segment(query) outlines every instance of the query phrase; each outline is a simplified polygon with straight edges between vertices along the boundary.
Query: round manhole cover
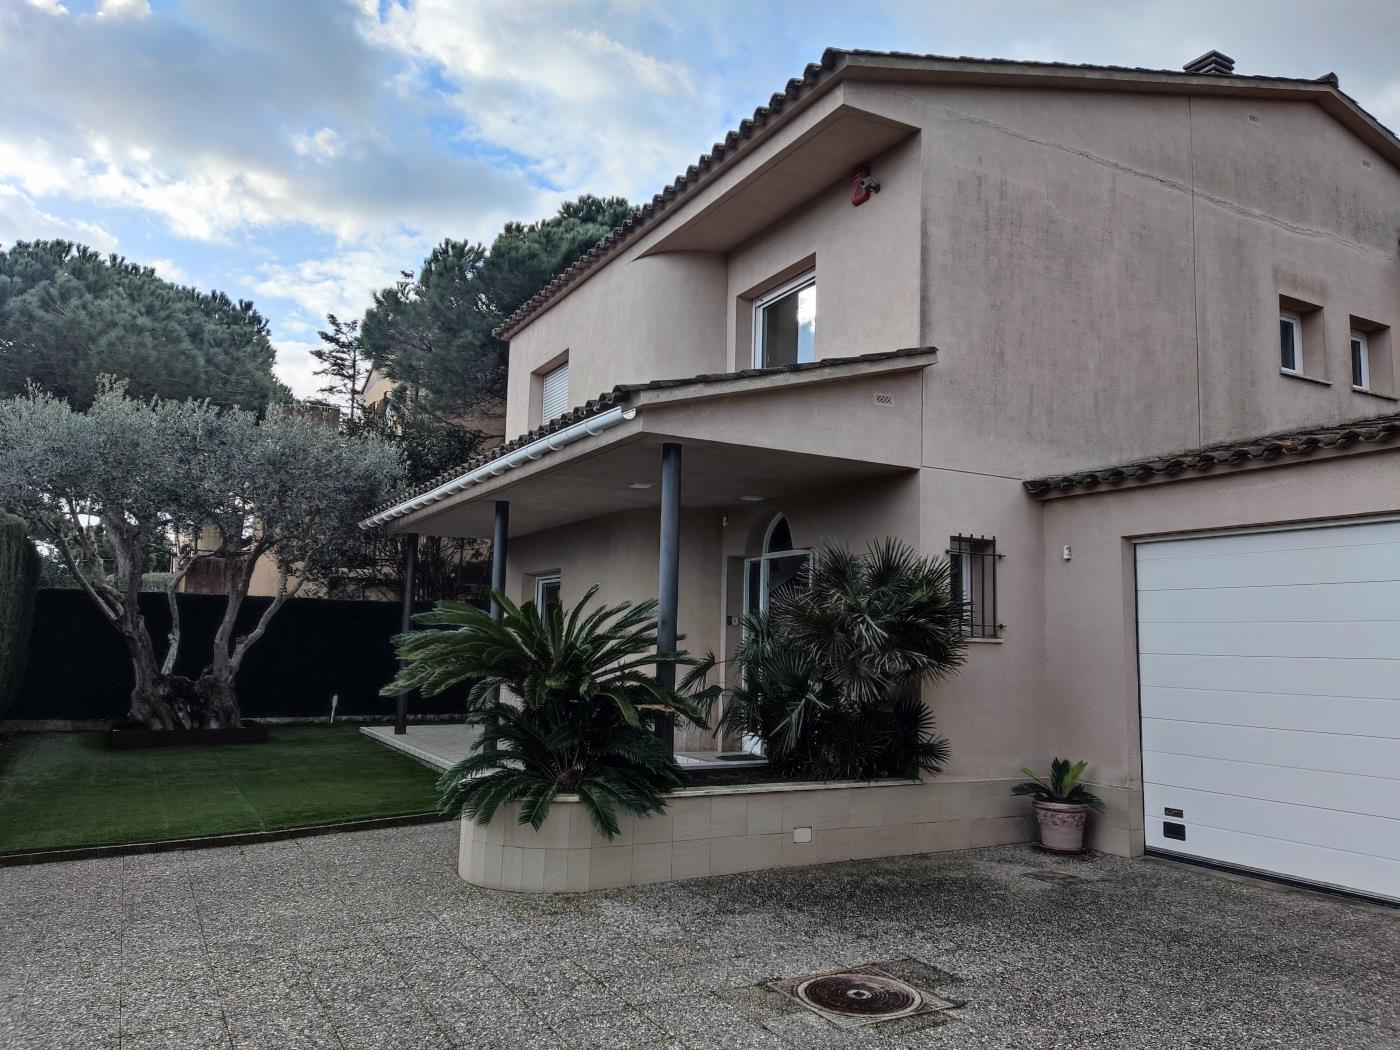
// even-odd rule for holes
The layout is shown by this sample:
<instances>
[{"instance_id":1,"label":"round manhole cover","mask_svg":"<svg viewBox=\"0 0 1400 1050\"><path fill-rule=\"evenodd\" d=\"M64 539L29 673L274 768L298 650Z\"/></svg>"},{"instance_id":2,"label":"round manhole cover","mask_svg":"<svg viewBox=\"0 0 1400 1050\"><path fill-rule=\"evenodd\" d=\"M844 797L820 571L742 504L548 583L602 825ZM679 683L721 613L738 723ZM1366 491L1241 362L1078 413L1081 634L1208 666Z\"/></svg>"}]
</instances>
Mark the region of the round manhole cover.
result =
<instances>
[{"instance_id":1,"label":"round manhole cover","mask_svg":"<svg viewBox=\"0 0 1400 1050\"><path fill-rule=\"evenodd\" d=\"M919 991L902 981L881 975L862 973L840 973L814 977L800 983L795 991L798 999L819 1011L846 1016L885 1020L917 1013L925 1003Z\"/></svg>"}]
</instances>

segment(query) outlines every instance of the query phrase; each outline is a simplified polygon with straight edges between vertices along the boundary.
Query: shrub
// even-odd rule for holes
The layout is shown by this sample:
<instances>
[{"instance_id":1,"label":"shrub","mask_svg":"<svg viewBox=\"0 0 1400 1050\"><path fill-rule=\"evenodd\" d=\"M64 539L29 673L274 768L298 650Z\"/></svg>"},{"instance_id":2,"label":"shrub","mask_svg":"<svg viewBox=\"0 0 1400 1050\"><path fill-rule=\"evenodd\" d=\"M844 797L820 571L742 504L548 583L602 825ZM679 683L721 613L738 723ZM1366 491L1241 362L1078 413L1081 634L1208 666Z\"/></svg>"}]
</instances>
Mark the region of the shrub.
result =
<instances>
[{"instance_id":1,"label":"shrub","mask_svg":"<svg viewBox=\"0 0 1400 1050\"><path fill-rule=\"evenodd\" d=\"M1063 804L1082 804L1100 812L1106 807L1103 801L1078 781L1087 767L1087 763L1082 760L1073 764L1068 760L1056 758L1052 761L1050 777L1043 778L1028 768L1022 768L1021 772L1032 779L1013 787L1010 794L1020 796L1030 795L1035 801Z\"/></svg>"},{"instance_id":2,"label":"shrub","mask_svg":"<svg viewBox=\"0 0 1400 1050\"><path fill-rule=\"evenodd\" d=\"M963 662L962 608L951 596L949 565L940 559L925 558L900 541L886 539L858 554L830 545L818 551L800 584L773 596L768 612L747 617L732 676L739 684L729 689L721 726L761 738L771 766L780 774L826 779L866 779L940 772L949 757L948 741L935 735L933 717L920 700L921 684L953 674Z\"/></svg>"},{"instance_id":3,"label":"shrub","mask_svg":"<svg viewBox=\"0 0 1400 1050\"><path fill-rule=\"evenodd\" d=\"M23 675L33 617L35 599L40 573L40 558L28 535L28 525L20 518L0 511L0 711L5 710L12 701Z\"/></svg>"},{"instance_id":4,"label":"shrub","mask_svg":"<svg viewBox=\"0 0 1400 1050\"><path fill-rule=\"evenodd\" d=\"M650 670L658 664L694 664L684 653L658 654L654 601L589 609L596 586L569 612L554 604L542 613L531 601L518 606L497 591L494 596L503 613L499 622L474 606L447 601L415 620L436 629L407 633L395 640L404 669L384 691L392 695L419 688L428 698L459 683L470 682L467 722L483 729L468 756L442 778L441 810L486 824L504 803L522 801L520 821L538 829L559 793L577 793L599 831L610 838L619 832L618 810L642 815L664 810L666 791L681 784L680 770L669 748L653 731L657 719L675 716L704 726L703 698L691 699L661 684ZM516 703L501 698L508 690Z\"/></svg>"}]
</instances>

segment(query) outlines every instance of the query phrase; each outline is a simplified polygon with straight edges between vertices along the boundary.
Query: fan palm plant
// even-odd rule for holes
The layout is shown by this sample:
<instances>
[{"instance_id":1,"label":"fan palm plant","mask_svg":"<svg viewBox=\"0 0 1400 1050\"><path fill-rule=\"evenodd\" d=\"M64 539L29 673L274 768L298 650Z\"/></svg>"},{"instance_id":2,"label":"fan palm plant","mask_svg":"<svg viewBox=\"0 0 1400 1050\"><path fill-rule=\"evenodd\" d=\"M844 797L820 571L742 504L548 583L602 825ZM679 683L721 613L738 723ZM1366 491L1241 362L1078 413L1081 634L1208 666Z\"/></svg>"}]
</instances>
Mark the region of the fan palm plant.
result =
<instances>
[{"instance_id":1,"label":"fan palm plant","mask_svg":"<svg viewBox=\"0 0 1400 1050\"><path fill-rule=\"evenodd\" d=\"M654 601L588 608L595 594L595 586L568 612L556 604L541 612L532 601L519 606L497 591L494 596L503 613L498 621L476 606L447 601L415 619L430 629L401 635L395 641L403 669L384 692L393 696L416 688L428 697L469 681L467 722L483 730L468 756L442 777L440 809L487 824L504 803L521 801L521 821L538 829L559 793L577 793L600 832L610 838L618 832L618 810L642 814L664 810L666 791L681 784L680 771L670 751L650 729L658 718L676 717L704 726L704 707L713 690L687 696L658 682L653 669L662 664L687 665L696 663L681 652L658 654ZM501 699L505 689L517 702Z\"/></svg>"},{"instance_id":2,"label":"fan palm plant","mask_svg":"<svg viewBox=\"0 0 1400 1050\"><path fill-rule=\"evenodd\" d=\"M1021 772L1032 779L1011 788L1011 794L1019 796L1031 796L1035 801L1065 805L1083 805L1100 812L1105 809L1105 802L1078 781L1088 766L1086 761L1072 763L1068 760L1056 758L1052 761L1049 777L1042 777L1028 768L1022 768Z\"/></svg>"},{"instance_id":3,"label":"fan palm plant","mask_svg":"<svg viewBox=\"0 0 1400 1050\"><path fill-rule=\"evenodd\" d=\"M773 596L767 612L747 616L736 660L739 683L728 692L721 725L762 739L770 762L779 772L825 779L866 779L889 775L909 775L919 769L935 774L947 763L948 741L935 735L932 717L920 700L920 685L953 674L963 663L962 608L952 597L948 563L921 555L898 540L885 539L858 554L832 545L817 551L800 585Z\"/></svg>"}]
</instances>

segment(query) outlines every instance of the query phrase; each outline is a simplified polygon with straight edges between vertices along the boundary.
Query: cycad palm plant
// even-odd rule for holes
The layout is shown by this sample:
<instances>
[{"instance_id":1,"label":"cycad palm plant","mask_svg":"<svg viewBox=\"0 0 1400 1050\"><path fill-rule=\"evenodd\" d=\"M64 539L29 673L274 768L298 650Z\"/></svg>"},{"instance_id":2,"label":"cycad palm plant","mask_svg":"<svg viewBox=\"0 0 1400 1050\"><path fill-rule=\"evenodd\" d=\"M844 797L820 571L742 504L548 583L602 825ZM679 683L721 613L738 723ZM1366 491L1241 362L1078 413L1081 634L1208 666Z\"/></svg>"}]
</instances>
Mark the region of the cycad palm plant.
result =
<instances>
[{"instance_id":1,"label":"cycad palm plant","mask_svg":"<svg viewBox=\"0 0 1400 1050\"><path fill-rule=\"evenodd\" d=\"M939 771L948 759L948 741L935 735L932 717L920 700L920 684L953 674L963 663L962 607L953 599L947 562L922 556L898 540L885 539L858 553L830 545L816 552L801 584L773 596L767 612L748 616L736 660L739 683L729 691L721 724L726 728L760 737L771 764L780 772L824 779L858 779Z\"/></svg>"},{"instance_id":2,"label":"cycad palm plant","mask_svg":"<svg viewBox=\"0 0 1400 1050\"><path fill-rule=\"evenodd\" d=\"M447 601L415 619L431 629L404 634L395 639L403 670L384 692L393 695L416 689L428 697L469 681L467 722L483 729L469 756L442 777L440 809L487 823L505 802L522 802L521 821L538 829L559 793L577 793L599 831L610 838L618 832L617 810L643 814L665 809L664 792L680 784L680 770L669 750L648 728L658 717L676 717L704 726L705 691L689 697L659 683L652 670L659 664L694 664L684 653L658 654L654 601L590 608L595 586L568 612L556 604L541 612L532 601L518 606L497 591L494 596L503 613L498 621L476 606Z\"/></svg>"}]
</instances>

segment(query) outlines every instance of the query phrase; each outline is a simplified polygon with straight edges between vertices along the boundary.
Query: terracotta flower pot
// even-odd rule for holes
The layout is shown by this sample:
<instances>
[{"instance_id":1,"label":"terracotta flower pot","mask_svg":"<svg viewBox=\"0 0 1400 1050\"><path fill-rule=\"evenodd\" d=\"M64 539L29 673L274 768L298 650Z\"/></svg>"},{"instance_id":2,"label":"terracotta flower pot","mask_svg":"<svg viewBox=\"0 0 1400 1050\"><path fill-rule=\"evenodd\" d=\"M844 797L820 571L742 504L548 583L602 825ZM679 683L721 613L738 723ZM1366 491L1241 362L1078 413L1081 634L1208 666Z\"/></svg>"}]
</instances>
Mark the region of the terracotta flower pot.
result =
<instances>
[{"instance_id":1,"label":"terracotta flower pot","mask_svg":"<svg viewBox=\"0 0 1400 1050\"><path fill-rule=\"evenodd\" d=\"M1039 824L1042 848L1052 852L1067 854L1077 854L1082 852L1085 826L1089 807L1083 804L1071 804L1048 802L1037 800L1033 803Z\"/></svg>"}]
</instances>

